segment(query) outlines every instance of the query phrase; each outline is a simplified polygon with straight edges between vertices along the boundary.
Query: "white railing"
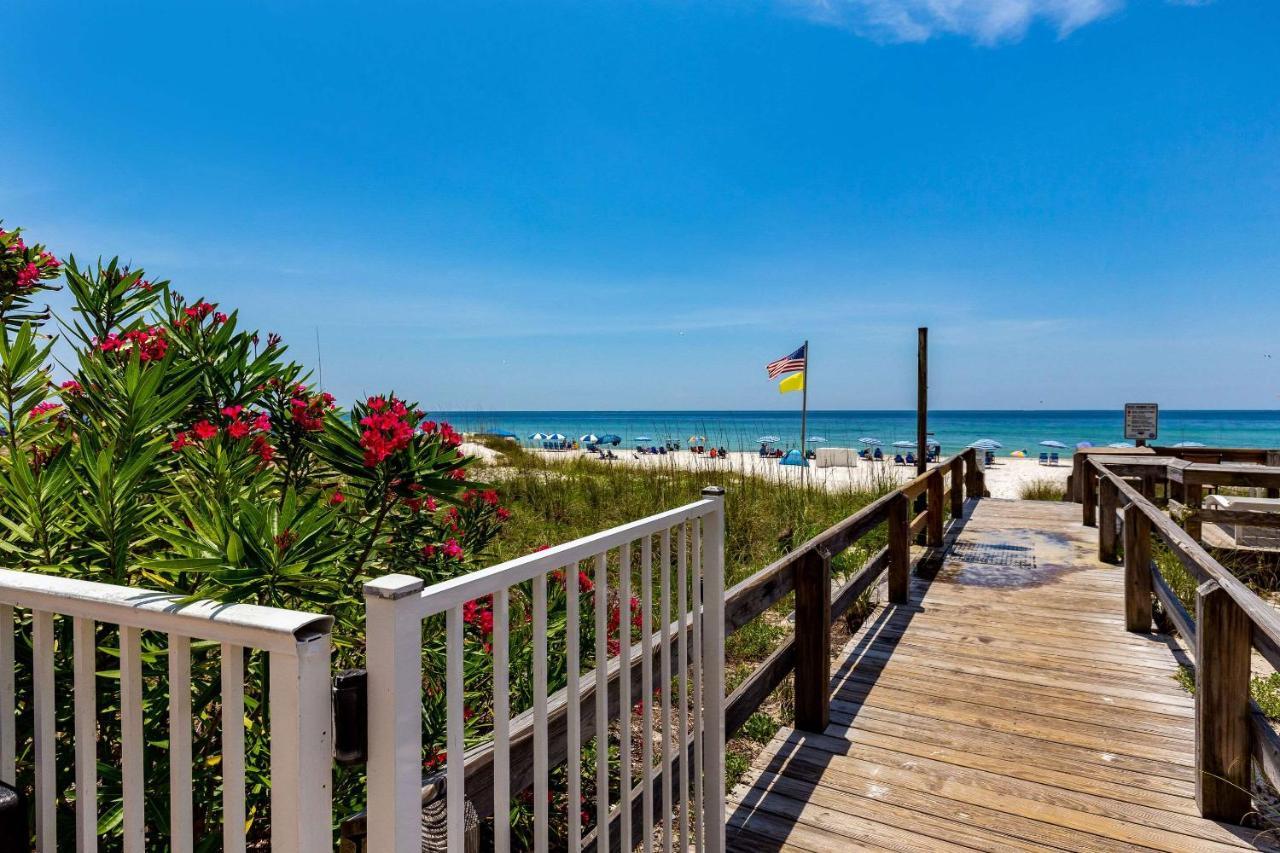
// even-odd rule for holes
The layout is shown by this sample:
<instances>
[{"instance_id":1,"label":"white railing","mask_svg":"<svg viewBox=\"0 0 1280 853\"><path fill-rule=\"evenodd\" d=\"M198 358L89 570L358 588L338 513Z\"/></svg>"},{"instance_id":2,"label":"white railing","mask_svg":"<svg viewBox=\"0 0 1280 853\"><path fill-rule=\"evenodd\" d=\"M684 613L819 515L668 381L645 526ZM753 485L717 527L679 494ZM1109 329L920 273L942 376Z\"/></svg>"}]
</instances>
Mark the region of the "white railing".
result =
<instances>
[{"instance_id":1,"label":"white railing","mask_svg":"<svg viewBox=\"0 0 1280 853\"><path fill-rule=\"evenodd\" d=\"M565 589L564 624L567 846L573 852L593 843L596 850L630 849L637 830L647 852L654 844L653 823L661 823L661 849L724 850L724 491L709 488L701 501L425 588L422 580L397 574L366 584L369 710L368 849L380 853L416 853L421 849L423 740L423 620L445 614L446 780L448 851L463 852L465 808L464 607L492 595L494 842L499 853L510 850L510 618L513 588L527 605L532 625L534 850L547 851L550 766L548 732L548 575L562 572ZM589 684L595 682L596 826L585 838L579 808L583 735L580 701ZM594 672L582 673L579 566L586 563L594 588ZM631 597L636 576L639 580L641 691L638 733L632 713ZM609 671L617 672L619 761L615 780L610 765ZM609 653L609 590L616 580L619 635L616 669ZM631 748L635 734L641 738L640 787L633 786ZM610 782L618 782L618 802L610 803ZM656 721L652 704L656 686L661 697ZM633 825L633 801L639 798L640 814ZM658 557L657 590L654 586L654 555ZM659 680L654 681L654 658L659 662Z\"/></svg>"},{"instance_id":2,"label":"white railing","mask_svg":"<svg viewBox=\"0 0 1280 853\"><path fill-rule=\"evenodd\" d=\"M118 746L123 793L123 840L126 853L155 849L163 842L147 838L144 811L147 790L165 786L163 780L145 778L144 737L142 631L167 633L169 746L170 850L187 853L193 850L191 660L192 640L221 644L222 834L225 851L245 851L244 659L247 648L269 654L271 817L271 850L287 853L316 853L332 849L331 823L332 733L329 678L332 617L250 605L223 605L205 600L184 604L177 597L149 591L32 573L0 570L0 780L16 784L16 696L30 697L33 713L35 831L39 853L56 850L56 750L55 637L58 618L71 619L74 715L73 732L75 769L76 851L91 853L97 849L98 802L96 666L99 623L118 626L121 742ZM15 608L30 610L33 655L32 684L15 684Z\"/></svg>"}]
</instances>

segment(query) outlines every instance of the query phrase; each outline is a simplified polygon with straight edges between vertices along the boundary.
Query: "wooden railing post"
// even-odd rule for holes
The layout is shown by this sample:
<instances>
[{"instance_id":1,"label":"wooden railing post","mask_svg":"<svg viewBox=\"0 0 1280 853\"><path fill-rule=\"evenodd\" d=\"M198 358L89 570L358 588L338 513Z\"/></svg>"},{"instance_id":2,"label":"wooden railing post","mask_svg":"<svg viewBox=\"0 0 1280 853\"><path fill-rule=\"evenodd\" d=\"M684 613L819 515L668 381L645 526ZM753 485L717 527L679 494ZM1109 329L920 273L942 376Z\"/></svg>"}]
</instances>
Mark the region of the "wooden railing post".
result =
<instances>
[{"instance_id":1,"label":"wooden railing post","mask_svg":"<svg viewBox=\"0 0 1280 853\"><path fill-rule=\"evenodd\" d=\"M981 498L982 494L979 487L979 475L980 473L975 449L970 448L966 450L962 457L965 461L966 471L966 483L965 487L968 496L972 498Z\"/></svg>"},{"instance_id":2,"label":"wooden railing post","mask_svg":"<svg viewBox=\"0 0 1280 853\"><path fill-rule=\"evenodd\" d=\"M1100 560L1106 562L1115 562L1117 553L1117 520L1116 513L1118 501L1118 489L1109 477L1102 477L1099 481L1099 520L1098 555Z\"/></svg>"},{"instance_id":3,"label":"wooden railing post","mask_svg":"<svg viewBox=\"0 0 1280 853\"><path fill-rule=\"evenodd\" d=\"M1195 729L1196 743L1196 800L1201 816L1208 819L1239 823L1251 810L1250 784L1251 780L1249 698L1251 624L1245 611L1212 579L1197 588Z\"/></svg>"},{"instance_id":4,"label":"wooden railing post","mask_svg":"<svg viewBox=\"0 0 1280 853\"><path fill-rule=\"evenodd\" d=\"M1153 584L1150 565L1151 557L1151 522L1135 501L1125 506L1124 525L1125 617L1126 630L1141 633L1149 633L1152 625L1152 602Z\"/></svg>"},{"instance_id":5,"label":"wooden railing post","mask_svg":"<svg viewBox=\"0 0 1280 853\"><path fill-rule=\"evenodd\" d=\"M795 671L794 688L795 726L798 730L819 733L825 730L829 721L831 586L831 555L824 550L815 548L808 552L796 569L795 602Z\"/></svg>"},{"instance_id":6,"label":"wooden railing post","mask_svg":"<svg viewBox=\"0 0 1280 853\"><path fill-rule=\"evenodd\" d=\"M1268 450L1266 452L1264 464L1269 467L1280 467L1280 450ZM1273 487L1266 488L1265 496L1269 498L1280 498L1280 489Z\"/></svg>"},{"instance_id":7,"label":"wooden railing post","mask_svg":"<svg viewBox=\"0 0 1280 853\"><path fill-rule=\"evenodd\" d=\"M926 480L927 503L926 508L926 544L930 547L941 547L943 540L943 497L944 493L943 468L939 466L934 468Z\"/></svg>"},{"instance_id":8,"label":"wooden railing post","mask_svg":"<svg viewBox=\"0 0 1280 853\"><path fill-rule=\"evenodd\" d=\"M1196 483L1189 483L1184 485L1184 491L1185 503L1190 513L1184 524L1184 528L1198 543L1202 535L1202 522L1196 515L1202 508L1203 485Z\"/></svg>"},{"instance_id":9,"label":"wooden railing post","mask_svg":"<svg viewBox=\"0 0 1280 853\"><path fill-rule=\"evenodd\" d=\"M964 458L958 455L950 462L951 480L950 502L952 517L957 519L962 517L965 497L964 488Z\"/></svg>"},{"instance_id":10,"label":"wooden railing post","mask_svg":"<svg viewBox=\"0 0 1280 853\"><path fill-rule=\"evenodd\" d=\"M1098 473L1090 460L1086 456L1082 468L1082 521L1085 526L1096 526L1096 512Z\"/></svg>"},{"instance_id":11,"label":"wooden railing post","mask_svg":"<svg viewBox=\"0 0 1280 853\"><path fill-rule=\"evenodd\" d=\"M889 601L897 605L908 602L910 559L910 500L900 491L890 505L888 515L888 543L890 564L887 572Z\"/></svg>"}]
</instances>

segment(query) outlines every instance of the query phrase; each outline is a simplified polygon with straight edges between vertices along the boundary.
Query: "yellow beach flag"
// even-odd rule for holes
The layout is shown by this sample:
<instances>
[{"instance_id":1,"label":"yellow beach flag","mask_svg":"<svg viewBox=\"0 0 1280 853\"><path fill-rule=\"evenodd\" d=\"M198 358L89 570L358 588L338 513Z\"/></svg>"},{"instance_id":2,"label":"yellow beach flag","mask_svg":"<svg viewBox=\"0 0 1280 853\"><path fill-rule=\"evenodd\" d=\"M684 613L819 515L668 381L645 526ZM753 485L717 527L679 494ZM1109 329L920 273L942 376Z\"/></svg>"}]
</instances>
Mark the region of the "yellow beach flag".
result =
<instances>
[{"instance_id":1,"label":"yellow beach flag","mask_svg":"<svg viewBox=\"0 0 1280 853\"><path fill-rule=\"evenodd\" d=\"M804 390L805 386L805 372L801 371L785 378L779 383L778 387L779 393L785 393Z\"/></svg>"}]
</instances>

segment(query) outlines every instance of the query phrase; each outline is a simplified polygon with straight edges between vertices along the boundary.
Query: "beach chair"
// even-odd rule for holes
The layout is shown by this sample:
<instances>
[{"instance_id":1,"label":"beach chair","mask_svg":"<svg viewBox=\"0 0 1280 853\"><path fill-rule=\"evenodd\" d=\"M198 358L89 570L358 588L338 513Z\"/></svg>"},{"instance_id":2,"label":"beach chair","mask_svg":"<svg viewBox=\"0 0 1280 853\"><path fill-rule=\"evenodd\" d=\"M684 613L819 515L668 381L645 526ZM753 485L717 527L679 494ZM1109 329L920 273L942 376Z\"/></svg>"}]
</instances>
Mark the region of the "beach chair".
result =
<instances>
[{"instance_id":1,"label":"beach chair","mask_svg":"<svg viewBox=\"0 0 1280 853\"><path fill-rule=\"evenodd\" d=\"M877 461L883 461L884 455L882 451L878 448L876 448L872 458Z\"/></svg>"},{"instance_id":2,"label":"beach chair","mask_svg":"<svg viewBox=\"0 0 1280 853\"><path fill-rule=\"evenodd\" d=\"M913 465L916 463L916 459L912 453L908 453L905 458L905 463L909 465Z\"/></svg>"},{"instance_id":3,"label":"beach chair","mask_svg":"<svg viewBox=\"0 0 1280 853\"><path fill-rule=\"evenodd\" d=\"M905 465L906 463L902 455L896 453L893 460L895 465Z\"/></svg>"},{"instance_id":4,"label":"beach chair","mask_svg":"<svg viewBox=\"0 0 1280 853\"><path fill-rule=\"evenodd\" d=\"M1049 454L1046 452L1041 452L1039 455L1039 465L1045 465L1049 464Z\"/></svg>"},{"instance_id":5,"label":"beach chair","mask_svg":"<svg viewBox=\"0 0 1280 853\"><path fill-rule=\"evenodd\" d=\"M1055 452L1050 454L1049 460L1049 464L1053 466L1059 465L1059 454Z\"/></svg>"}]
</instances>

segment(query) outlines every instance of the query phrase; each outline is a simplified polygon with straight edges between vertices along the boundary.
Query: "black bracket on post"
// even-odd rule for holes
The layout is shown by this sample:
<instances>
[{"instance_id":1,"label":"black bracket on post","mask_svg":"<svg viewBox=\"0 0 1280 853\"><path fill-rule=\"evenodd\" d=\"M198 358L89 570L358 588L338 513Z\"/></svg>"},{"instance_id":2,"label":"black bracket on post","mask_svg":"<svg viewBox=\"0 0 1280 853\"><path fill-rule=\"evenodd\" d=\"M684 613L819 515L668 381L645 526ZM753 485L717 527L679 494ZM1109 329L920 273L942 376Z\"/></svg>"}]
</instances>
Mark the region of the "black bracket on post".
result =
<instances>
[{"instance_id":1,"label":"black bracket on post","mask_svg":"<svg viewBox=\"0 0 1280 853\"><path fill-rule=\"evenodd\" d=\"M0 853L28 853L30 840L29 829L27 823L27 808L23 797L16 789L0 781Z\"/></svg>"},{"instance_id":2,"label":"black bracket on post","mask_svg":"<svg viewBox=\"0 0 1280 853\"><path fill-rule=\"evenodd\" d=\"M334 678L333 686L334 748L335 761L343 767L367 763L367 711L368 707L367 672L361 668L339 672Z\"/></svg>"}]
</instances>

